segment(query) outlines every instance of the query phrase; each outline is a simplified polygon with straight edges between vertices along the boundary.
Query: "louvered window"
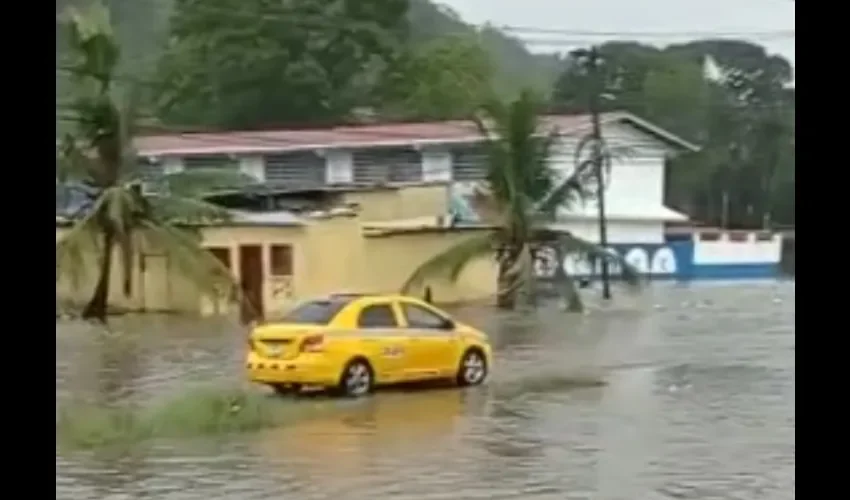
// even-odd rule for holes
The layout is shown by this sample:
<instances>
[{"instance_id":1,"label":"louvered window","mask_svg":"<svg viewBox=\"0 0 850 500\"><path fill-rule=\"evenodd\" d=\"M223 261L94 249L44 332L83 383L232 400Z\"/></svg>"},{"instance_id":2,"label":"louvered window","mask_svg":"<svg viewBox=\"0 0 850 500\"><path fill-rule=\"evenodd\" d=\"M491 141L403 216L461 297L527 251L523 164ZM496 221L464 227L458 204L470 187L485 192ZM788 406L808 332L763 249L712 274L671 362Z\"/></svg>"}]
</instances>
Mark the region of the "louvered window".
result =
<instances>
[{"instance_id":1,"label":"louvered window","mask_svg":"<svg viewBox=\"0 0 850 500\"><path fill-rule=\"evenodd\" d=\"M160 162L151 161L149 158L141 157L137 161L137 175L141 178L143 191L145 193L160 193L165 191L164 177L165 171L164 165Z\"/></svg>"},{"instance_id":2,"label":"louvered window","mask_svg":"<svg viewBox=\"0 0 850 500\"><path fill-rule=\"evenodd\" d=\"M146 181L154 181L160 179L164 173L164 165L160 162L154 162L147 158L142 157L138 159L137 168L137 172L140 177Z\"/></svg>"},{"instance_id":3,"label":"louvered window","mask_svg":"<svg viewBox=\"0 0 850 500\"><path fill-rule=\"evenodd\" d=\"M266 181L270 183L285 184L296 186L322 186L325 182L325 159L310 151L305 152L296 152L265 156L265 165Z\"/></svg>"},{"instance_id":4,"label":"louvered window","mask_svg":"<svg viewBox=\"0 0 850 500\"><path fill-rule=\"evenodd\" d=\"M454 181L473 181L482 180L486 178L488 158L486 152L482 146L461 146L452 150L452 177Z\"/></svg>"},{"instance_id":5,"label":"louvered window","mask_svg":"<svg viewBox=\"0 0 850 500\"><path fill-rule=\"evenodd\" d=\"M227 155L199 155L197 156L189 156L183 158L183 162L184 168L188 170L195 169L218 169L239 171L239 161Z\"/></svg>"},{"instance_id":6,"label":"louvered window","mask_svg":"<svg viewBox=\"0 0 850 500\"><path fill-rule=\"evenodd\" d=\"M422 182L422 162L420 153L412 149L398 148L388 148L386 149L375 149L355 151L352 155L354 182L359 183L406 182Z\"/></svg>"}]
</instances>

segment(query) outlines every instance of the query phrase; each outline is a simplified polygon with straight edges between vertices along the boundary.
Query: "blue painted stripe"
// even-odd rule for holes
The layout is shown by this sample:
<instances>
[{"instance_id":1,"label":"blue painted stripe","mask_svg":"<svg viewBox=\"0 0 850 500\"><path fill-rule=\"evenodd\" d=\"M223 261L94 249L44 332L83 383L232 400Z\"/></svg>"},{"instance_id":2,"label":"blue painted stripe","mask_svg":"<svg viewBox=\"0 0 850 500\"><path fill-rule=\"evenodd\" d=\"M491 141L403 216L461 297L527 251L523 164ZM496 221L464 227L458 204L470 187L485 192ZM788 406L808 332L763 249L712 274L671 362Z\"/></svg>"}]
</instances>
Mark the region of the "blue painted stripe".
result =
<instances>
[{"instance_id":1,"label":"blue painted stripe","mask_svg":"<svg viewBox=\"0 0 850 500\"><path fill-rule=\"evenodd\" d=\"M690 279L697 280L718 280L741 279L756 279L775 278L780 276L780 269L778 264L770 263L762 264L729 264L707 265L694 265L690 271Z\"/></svg>"},{"instance_id":2,"label":"blue painted stripe","mask_svg":"<svg viewBox=\"0 0 850 500\"><path fill-rule=\"evenodd\" d=\"M764 264L738 264L704 265L689 266L686 272L681 272L670 274L644 275L644 279L652 281L694 281L727 280L775 279L782 276L780 268L777 264L768 263ZM601 278L597 273L590 275L575 275L575 279L584 279L594 282ZM617 272L611 275L612 281L621 281L622 277Z\"/></svg>"}]
</instances>

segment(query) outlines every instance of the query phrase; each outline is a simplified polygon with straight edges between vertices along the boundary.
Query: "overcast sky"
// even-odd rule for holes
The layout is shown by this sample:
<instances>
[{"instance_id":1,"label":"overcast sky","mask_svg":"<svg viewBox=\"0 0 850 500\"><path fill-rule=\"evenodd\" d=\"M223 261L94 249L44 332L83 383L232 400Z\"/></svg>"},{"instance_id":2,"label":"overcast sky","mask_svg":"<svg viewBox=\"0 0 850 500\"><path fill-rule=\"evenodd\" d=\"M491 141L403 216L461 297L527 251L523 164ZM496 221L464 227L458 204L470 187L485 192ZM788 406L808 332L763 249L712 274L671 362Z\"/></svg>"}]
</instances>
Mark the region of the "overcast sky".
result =
<instances>
[{"instance_id":1,"label":"overcast sky","mask_svg":"<svg viewBox=\"0 0 850 500\"><path fill-rule=\"evenodd\" d=\"M758 33L795 30L795 4L793 0L437 0L458 12L465 21L476 24L487 22L503 25L573 31L612 32L682 32L695 33L691 36L679 37L640 36L627 38L660 45L697 38L704 32L747 33ZM781 54L795 65L795 39L787 34L775 35L739 36L767 47L769 51ZM614 37L596 37L585 34L532 34L516 32L519 37L528 40L543 38L556 41L559 49L568 47L573 41L582 46ZM533 50L551 49L551 45L530 44Z\"/></svg>"}]
</instances>

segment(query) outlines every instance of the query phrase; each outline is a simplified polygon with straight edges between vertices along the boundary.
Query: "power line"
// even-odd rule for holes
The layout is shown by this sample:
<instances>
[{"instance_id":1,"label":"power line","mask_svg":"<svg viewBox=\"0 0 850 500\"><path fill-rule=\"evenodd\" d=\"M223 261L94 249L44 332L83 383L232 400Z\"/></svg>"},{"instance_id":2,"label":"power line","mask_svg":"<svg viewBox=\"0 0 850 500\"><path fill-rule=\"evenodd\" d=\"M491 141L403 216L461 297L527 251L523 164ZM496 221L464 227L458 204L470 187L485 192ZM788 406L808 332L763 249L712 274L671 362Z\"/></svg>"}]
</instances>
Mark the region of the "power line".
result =
<instances>
[{"instance_id":1,"label":"power line","mask_svg":"<svg viewBox=\"0 0 850 500\"><path fill-rule=\"evenodd\" d=\"M548 34L594 38L601 37L664 38L707 38L718 37L769 38L795 38L795 29L720 31L707 30L669 31L623 31L583 30L529 26L497 25L488 22L482 23L472 23L461 21L465 25L474 30L495 29L504 32L526 35L533 34ZM283 11L273 11L259 12L255 9L244 8L240 9L234 8L194 5L192 11L223 15L228 18L239 17L251 20L282 20L299 27L319 27L349 29L354 25L360 24L370 27L374 24L368 21L353 22L347 21L340 23L330 22L327 17L298 14ZM61 14L57 19L57 23L61 23Z\"/></svg>"},{"instance_id":2,"label":"power line","mask_svg":"<svg viewBox=\"0 0 850 500\"><path fill-rule=\"evenodd\" d=\"M548 34L585 37L622 37L645 38L682 38L687 37L700 38L723 37L778 37L795 38L795 29L756 31L611 31L589 30L558 29L533 27L501 25L497 28L504 32L530 34Z\"/></svg>"}]
</instances>

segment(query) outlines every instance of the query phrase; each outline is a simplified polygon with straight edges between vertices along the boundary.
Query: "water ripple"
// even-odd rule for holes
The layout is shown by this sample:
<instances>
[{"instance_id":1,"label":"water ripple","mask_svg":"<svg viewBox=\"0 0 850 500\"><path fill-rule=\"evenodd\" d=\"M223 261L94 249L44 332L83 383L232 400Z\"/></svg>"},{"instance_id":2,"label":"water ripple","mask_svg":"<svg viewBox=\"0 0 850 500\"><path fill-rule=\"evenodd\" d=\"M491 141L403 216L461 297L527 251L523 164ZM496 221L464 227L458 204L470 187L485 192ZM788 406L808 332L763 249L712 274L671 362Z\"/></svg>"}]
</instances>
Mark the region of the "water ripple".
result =
<instances>
[{"instance_id":1,"label":"water ripple","mask_svg":"<svg viewBox=\"0 0 850 500\"><path fill-rule=\"evenodd\" d=\"M170 442L132 450L56 455L56 499L159 499L192 500L292 498L305 499L511 499L546 500L791 499L795 497L795 377L794 282L751 286L656 286L636 303L629 297L583 316L565 316L552 306L533 315L503 314L488 308L459 308L458 316L491 332L498 358L494 375L488 386L469 390L436 390L413 393L386 392L361 402L327 402L340 408L282 428L210 442ZM189 384L239 383L245 331L229 322L127 317L117 327L121 334L106 338L77 323L57 324L57 407L71 400L91 400L109 404L128 399L143 402L180 392Z\"/></svg>"}]
</instances>

